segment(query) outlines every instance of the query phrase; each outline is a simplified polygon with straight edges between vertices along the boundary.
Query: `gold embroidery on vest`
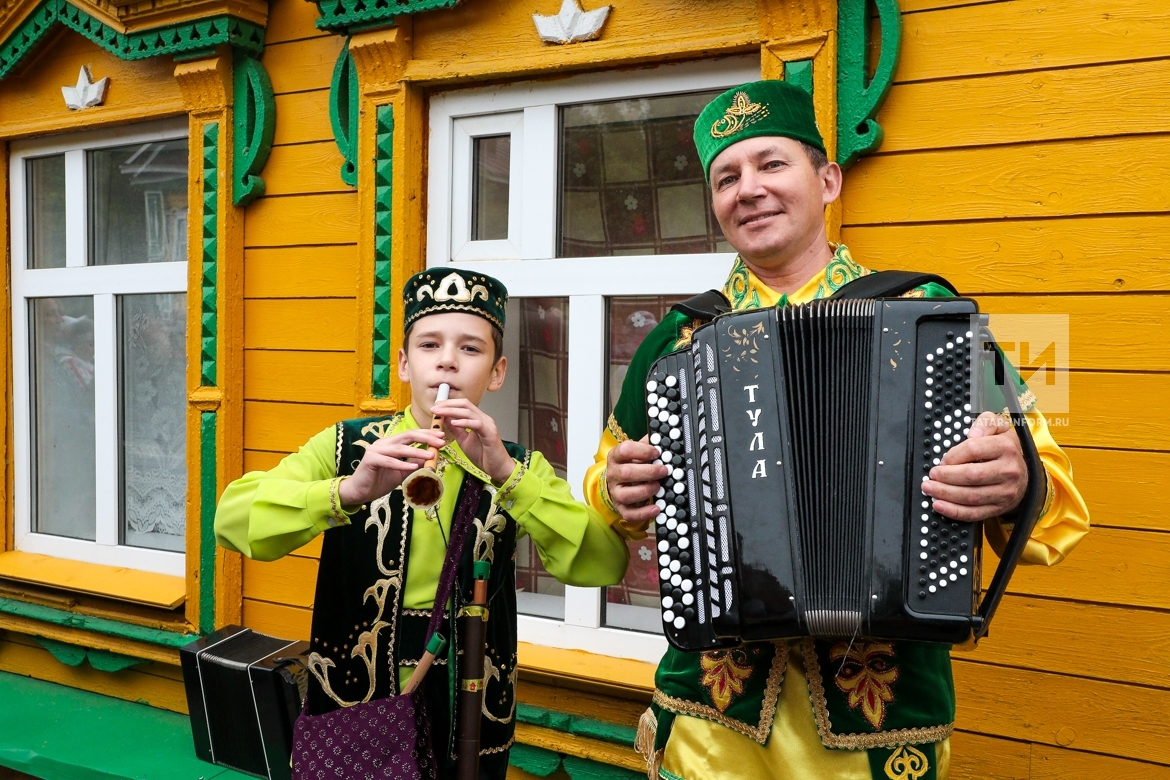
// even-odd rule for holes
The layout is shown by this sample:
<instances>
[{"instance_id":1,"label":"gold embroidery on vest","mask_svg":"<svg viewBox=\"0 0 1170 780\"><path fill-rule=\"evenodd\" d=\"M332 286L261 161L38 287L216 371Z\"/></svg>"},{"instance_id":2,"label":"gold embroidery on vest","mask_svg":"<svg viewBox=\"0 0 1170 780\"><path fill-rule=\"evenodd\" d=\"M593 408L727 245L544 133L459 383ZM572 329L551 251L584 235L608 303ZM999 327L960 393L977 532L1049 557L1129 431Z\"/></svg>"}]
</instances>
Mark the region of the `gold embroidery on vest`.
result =
<instances>
[{"instance_id":1,"label":"gold embroidery on vest","mask_svg":"<svg viewBox=\"0 0 1170 780\"><path fill-rule=\"evenodd\" d=\"M701 683L707 688L713 702L720 712L725 712L731 704L733 696L742 695L744 690L744 681L753 674L753 666L743 649L738 649L709 652L702 654L701 661L703 672Z\"/></svg>"},{"instance_id":2,"label":"gold embroidery on vest","mask_svg":"<svg viewBox=\"0 0 1170 780\"><path fill-rule=\"evenodd\" d=\"M718 139L729 137L766 118L769 114L767 105L759 103L754 103L745 92L740 91L734 95L732 104L727 108L724 116L719 119L712 125L710 133L713 138Z\"/></svg>"},{"instance_id":3,"label":"gold embroidery on vest","mask_svg":"<svg viewBox=\"0 0 1170 780\"><path fill-rule=\"evenodd\" d=\"M847 695L850 708L855 709L860 707L863 715L874 729L880 730L884 719L886 704L893 702L894 698L891 686L898 678L899 672L894 663L894 650L892 644L881 642L861 642L849 643L841 642L831 647L830 660L834 662L843 659L841 670L834 680L837 687Z\"/></svg>"},{"instance_id":4,"label":"gold embroidery on vest","mask_svg":"<svg viewBox=\"0 0 1170 780\"><path fill-rule=\"evenodd\" d=\"M884 767L887 777L891 780L919 780L926 775L929 770L929 762L926 755L911 745L902 745L891 754Z\"/></svg>"}]
</instances>

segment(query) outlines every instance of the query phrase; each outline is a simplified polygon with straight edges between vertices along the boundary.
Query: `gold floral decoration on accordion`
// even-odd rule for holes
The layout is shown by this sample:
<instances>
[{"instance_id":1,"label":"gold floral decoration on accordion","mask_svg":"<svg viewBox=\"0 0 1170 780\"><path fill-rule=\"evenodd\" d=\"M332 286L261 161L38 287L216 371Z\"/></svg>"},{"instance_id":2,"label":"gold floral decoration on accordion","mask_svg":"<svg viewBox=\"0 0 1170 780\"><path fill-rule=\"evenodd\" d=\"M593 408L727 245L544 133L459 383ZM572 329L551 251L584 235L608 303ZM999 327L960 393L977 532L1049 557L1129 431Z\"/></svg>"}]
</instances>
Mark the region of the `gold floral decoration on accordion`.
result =
<instances>
[{"instance_id":1,"label":"gold floral decoration on accordion","mask_svg":"<svg viewBox=\"0 0 1170 780\"><path fill-rule=\"evenodd\" d=\"M734 96L731 104L726 110L725 114L712 125L710 135L716 139L726 138L740 132L749 126L762 120L769 115L768 107L764 104L753 102L745 91L739 91Z\"/></svg>"},{"instance_id":2,"label":"gold floral decoration on accordion","mask_svg":"<svg viewBox=\"0 0 1170 780\"><path fill-rule=\"evenodd\" d=\"M732 650L707 652L703 654L700 661L703 672L701 683L708 691L714 704L720 712L725 712L730 705L734 696L743 695L744 683L753 673L753 666L742 649L737 648Z\"/></svg>"},{"instance_id":3,"label":"gold floral decoration on accordion","mask_svg":"<svg viewBox=\"0 0 1170 780\"><path fill-rule=\"evenodd\" d=\"M891 780L921 780L929 771L929 761L926 755L912 745L901 745L893 752L887 760L884 766L886 776Z\"/></svg>"},{"instance_id":4,"label":"gold floral decoration on accordion","mask_svg":"<svg viewBox=\"0 0 1170 780\"><path fill-rule=\"evenodd\" d=\"M885 706L894 700L892 685L898 678L900 672L894 664L894 646L888 642L872 642L838 643L831 648L830 660L834 662L842 660L841 670L834 679L837 686L846 696L851 709L861 709L861 713L874 729L880 730L884 720Z\"/></svg>"}]
</instances>

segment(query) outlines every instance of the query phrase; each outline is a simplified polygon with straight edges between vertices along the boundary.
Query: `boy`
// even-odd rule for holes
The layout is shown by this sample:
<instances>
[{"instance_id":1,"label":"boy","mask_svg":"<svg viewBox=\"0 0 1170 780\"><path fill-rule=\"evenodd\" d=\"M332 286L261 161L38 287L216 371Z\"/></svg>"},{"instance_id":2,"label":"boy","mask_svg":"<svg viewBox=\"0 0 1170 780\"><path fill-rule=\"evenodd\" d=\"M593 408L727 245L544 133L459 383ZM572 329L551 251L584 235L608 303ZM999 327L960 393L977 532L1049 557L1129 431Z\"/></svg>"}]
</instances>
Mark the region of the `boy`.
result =
<instances>
[{"instance_id":1,"label":"boy","mask_svg":"<svg viewBox=\"0 0 1170 780\"><path fill-rule=\"evenodd\" d=\"M514 558L517 537L525 533L533 539L546 569L566 584L600 587L621 581L629 559L625 542L594 512L572 498L568 483L558 478L541 454L501 440L493 420L476 406L485 393L501 388L508 362L500 353L508 292L492 277L449 268L433 268L411 277L404 290L405 338L399 354L399 378L411 386L411 406L390 417L343 421L323 431L269 472L250 472L228 486L216 511L215 530L220 545L259 560L273 560L298 548L325 530L315 597L311 637L309 711L313 715L399 693L420 657L457 500L469 475L493 489L485 491L459 567L455 590L465 602L471 593L473 559L490 561L486 680L481 733L481 774L494 780L504 779L515 727L516 633ZM453 721L448 662L459 654L458 637L423 682L431 734L442 777L453 773ZM407 509L399 485L430 456L437 448L444 493L438 506L425 512ZM435 402L439 384L450 385L450 400ZM432 414L444 419L444 430L431 430ZM442 634L456 636L447 617Z\"/></svg>"}]
</instances>

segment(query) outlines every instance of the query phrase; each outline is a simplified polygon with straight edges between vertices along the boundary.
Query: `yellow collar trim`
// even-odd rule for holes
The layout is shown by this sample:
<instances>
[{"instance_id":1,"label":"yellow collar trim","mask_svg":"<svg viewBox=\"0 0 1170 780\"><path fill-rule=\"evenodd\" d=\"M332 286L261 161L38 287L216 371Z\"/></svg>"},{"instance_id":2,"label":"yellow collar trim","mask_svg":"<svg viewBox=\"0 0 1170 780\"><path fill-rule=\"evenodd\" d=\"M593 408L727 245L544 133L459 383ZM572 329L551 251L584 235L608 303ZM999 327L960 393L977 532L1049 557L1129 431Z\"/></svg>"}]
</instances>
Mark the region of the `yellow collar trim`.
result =
<instances>
[{"instance_id":1,"label":"yellow collar trim","mask_svg":"<svg viewBox=\"0 0 1170 780\"><path fill-rule=\"evenodd\" d=\"M740 257L736 258L723 290L735 311L805 303L814 300L828 297L843 285L872 272L856 262L844 244L829 244L834 252L833 259L791 295L784 295L773 290L761 281Z\"/></svg>"}]
</instances>

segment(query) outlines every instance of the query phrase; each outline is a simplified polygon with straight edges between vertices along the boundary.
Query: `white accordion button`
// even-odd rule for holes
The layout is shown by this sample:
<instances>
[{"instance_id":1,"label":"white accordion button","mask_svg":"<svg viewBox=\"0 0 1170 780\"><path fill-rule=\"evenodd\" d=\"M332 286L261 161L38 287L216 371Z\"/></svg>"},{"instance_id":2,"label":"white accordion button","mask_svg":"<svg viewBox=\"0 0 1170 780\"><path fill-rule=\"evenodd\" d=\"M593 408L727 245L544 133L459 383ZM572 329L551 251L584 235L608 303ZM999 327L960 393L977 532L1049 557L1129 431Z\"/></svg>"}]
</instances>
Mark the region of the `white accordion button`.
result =
<instances>
[{"instance_id":1,"label":"white accordion button","mask_svg":"<svg viewBox=\"0 0 1170 780\"><path fill-rule=\"evenodd\" d=\"M925 402L924 407L929 410L932 409L932 404L930 401L926 401L928 402Z\"/></svg>"},{"instance_id":2,"label":"white accordion button","mask_svg":"<svg viewBox=\"0 0 1170 780\"><path fill-rule=\"evenodd\" d=\"M929 510L930 509L930 505L929 501L924 500L923 502L922 500L921 508L925 510ZM924 478L924 482L925 480L927 478Z\"/></svg>"},{"instance_id":3,"label":"white accordion button","mask_svg":"<svg viewBox=\"0 0 1170 780\"><path fill-rule=\"evenodd\" d=\"M653 432L650 436L649 440L652 445L656 445L660 443L661 439L661 435L657 432Z\"/></svg>"},{"instance_id":4,"label":"white accordion button","mask_svg":"<svg viewBox=\"0 0 1170 780\"><path fill-rule=\"evenodd\" d=\"M943 438L942 437L940 433L937 432L933 434L933 438L935 441L939 441Z\"/></svg>"},{"instance_id":5,"label":"white accordion button","mask_svg":"<svg viewBox=\"0 0 1170 780\"><path fill-rule=\"evenodd\" d=\"M933 385L933 380L930 376L926 378L926 383L929 387Z\"/></svg>"},{"instance_id":6,"label":"white accordion button","mask_svg":"<svg viewBox=\"0 0 1170 780\"><path fill-rule=\"evenodd\" d=\"M934 368L933 365L927 365L926 370L928 374L933 372Z\"/></svg>"},{"instance_id":7,"label":"white accordion button","mask_svg":"<svg viewBox=\"0 0 1170 780\"><path fill-rule=\"evenodd\" d=\"M958 580L957 579L957 575L953 573L952 572L949 576L949 580L953 582Z\"/></svg>"},{"instance_id":8,"label":"white accordion button","mask_svg":"<svg viewBox=\"0 0 1170 780\"><path fill-rule=\"evenodd\" d=\"M674 492L677 494L684 494L686 489L685 483L681 482L676 482L674 485Z\"/></svg>"},{"instance_id":9,"label":"white accordion button","mask_svg":"<svg viewBox=\"0 0 1170 780\"><path fill-rule=\"evenodd\" d=\"M674 531L677 526L677 520L671 515L666 521L666 526L669 531Z\"/></svg>"},{"instance_id":10,"label":"white accordion button","mask_svg":"<svg viewBox=\"0 0 1170 780\"><path fill-rule=\"evenodd\" d=\"M691 606L694 602L694 595L688 592L682 596L682 604L685 606Z\"/></svg>"},{"instance_id":11,"label":"white accordion button","mask_svg":"<svg viewBox=\"0 0 1170 780\"><path fill-rule=\"evenodd\" d=\"M665 378L665 383L667 387L675 387L677 384L677 380L675 376L672 375Z\"/></svg>"},{"instance_id":12,"label":"white accordion button","mask_svg":"<svg viewBox=\"0 0 1170 780\"><path fill-rule=\"evenodd\" d=\"M936 580L938 576L936 572L930 572L928 576L932 580Z\"/></svg>"},{"instance_id":13,"label":"white accordion button","mask_svg":"<svg viewBox=\"0 0 1170 780\"><path fill-rule=\"evenodd\" d=\"M671 560L668 567L672 572L677 573L681 567L680 561L676 560Z\"/></svg>"},{"instance_id":14,"label":"white accordion button","mask_svg":"<svg viewBox=\"0 0 1170 780\"><path fill-rule=\"evenodd\" d=\"M688 531L688 526L684 523L679 522L677 526L677 532L680 536L686 534Z\"/></svg>"},{"instance_id":15,"label":"white accordion button","mask_svg":"<svg viewBox=\"0 0 1170 780\"><path fill-rule=\"evenodd\" d=\"M671 578L671 572L666 568L662 568L660 571L660 580L664 582L669 582Z\"/></svg>"},{"instance_id":16,"label":"white accordion button","mask_svg":"<svg viewBox=\"0 0 1170 780\"><path fill-rule=\"evenodd\" d=\"M920 532L924 535L928 535L929 533L929 527L927 526L922 526L920 530Z\"/></svg>"},{"instance_id":17,"label":"white accordion button","mask_svg":"<svg viewBox=\"0 0 1170 780\"><path fill-rule=\"evenodd\" d=\"M662 553L666 553L669 549L669 542L665 539L661 539L658 544L658 550Z\"/></svg>"},{"instance_id":18,"label":"white accordion button","mask_svg":"<svg viewBox=\"0 0 1170 780\"><path fill-rule=\"evenodd\" d=\"M961 555L960 558L960 562L963 563L967 563L968 561L968 556L966 555Z\"/></svg>"},{"instance_id":19,"label":"white accordion button","mask_svg":"<svg viewBox=\"0 0 1170 780\"><path fill-rule=\"evenodd\" d=\"M669 425L673 427L677 427L679 423L679 418L677 414L671 414L667 421Z\"/></svg>"},{"instance_id":20,"label":"white accordion button","mask_svg":"<svg viewBox=\"0 0 1170 780\"><path fill-rule=\"evenodd\" d=\"M964 341L964 337L960 336L955 339L955 343L958 344L962 344Z\"/></svg>"},{"instance_id":21,"label":"white accordion button","mask_svg":"<svg viewBox=\"0 0 1170 780\"><path fill-rule=\"evenodd\" d=\"M937 430L938 429L942 427L942 422L938 420L934 420L934 426Z\"/></svg>"},{"instance_id":22,"label":"white accordion button","mask_svg":"<svg viewBox=\"0 0 1170 780\"><path fill-rule=\"evenodd\" d=\"M937 454L942 452L941 451L941 447L937 445L933 447L933 452Z\"/></svg>"},{"instance_id":23,"label":"white accordion button","mask_svg":"<svg viewBox=\"0 0 1170 780\"><path fill-rule=\"evenodd\" d=\"M677 481L682 481L686 473L680 468L675 468L672 474L673 478Z\"/></svg>"},{"instance_id":24,"label":"white accordion button","mask_svg":"<svg viewBox=\"0 0 1170 780\"><path fill-rule=\"evenodd\" d=\"M659 396L655 393L650 393L647 397L647 404L650 406L656 406L659 399Z\"/></svg>"},{"instance_id":25,"label":"white accordion button","mask_svg":"<svg viewBox=\"0 0 1170 780\"><path fill-rule=\"evenodd\" d=\"M927 552L924 551L920 553L920 559L925 560L929 557L928 556Z\"/></svg>"},{"instance_id":26,"label":"white accordion button","mask_svg":"<svg viewBox=\"0 0 1170 780\"><path fill-rule=\"evenodd\" d=\"M665 494L665 487L660 486L657 491L655 495L656 498L663 498Z\"/></svg>"},{"instance_id":27,"label":"white accordion button","mask_svg":"<svg viewBox=\"0 0 1170 780\"><path fill-rule=\"evenodd\" d=\"M664 512L660 512L655 519L656 522L661 524L666 522L669 516Z\"/></svg>"},{"instance_id":28,"label":"white accordion button","mask_svg":"<svg viewBox=\"0 0 1170 780\"><path fill-rule=\"evenodd\" d=\"M684 582L680 574L674 573L669 577L670 584L675 587L681 587L682 583Z\"/></svg>"},{"instance_id":29,"label":"white accordion button","mask_svg":"<svg viewBox=\"0 0 1170 780\"><path fill-rule=\"evenodd\" d=\"M657 406L661 409L665 409L669 401L664 397L659 397L657 400Z\"/></svg>"},{"instance_id":30,"label":"white accordion button","mask_svg":"<svg viewBox=\"0 0 1170 780\"><path fill-rule=\"evenodd\" d=\"M665 500L660 498L655 503L657 507L661 510L665 510L666 506Z\"/></svg>"},{"instance_id":31,"label":"white accordion button","mask_svg":"<svg viewBox=\"0 0 1170 780\"><path fill-rule=\"evenodd\" d=\"M677 543L679 548L682 550L688 549L690 542L686 537L681 537L683 538L679 538Z\"/></svg>"},{"instance_id":32,"label":"white accordion button","mask_svg":"<svg viewBox=\"0 0 1170 780\"><path fill-rule=\"evenodd\" d=\"M920 542L920 546L923 547L927 547L929 543L927 539L921 539Z\"/></svg>"},{"instance_id":33,"label":"white accordion button","mask_svg":"<svg viewBox=\"0 0 1170 780\"><path fill-rule=\"evenodd\" d=\"M968 570L965 568L960 568L959 573L960 575L965 576L968 574Z\"/></svg>"},{"instance_id":34,"label":"white accordion button","mask_svg":"<svg viewBox=\"0 0 1170 780\"><path fill-rule=\"evenodd\" d=\"M944 578L939 580L939 584L942 588L947 586L947 580Z\"/></svg>"},{"instance_id":35,"label":"white accordion button","mask_svg":"<svg viewBox=\"0 0 1170 780\"><path fill-rule=\"evenodd\" d=\"M681 588L685 593L689 593L693 589L693 584L691 580L682 581Z\"/></svg>"},{"instance_id":36,"label":"white accordion button","mask_svg":"<svg viewBox=\"0 0 1170 780\"><path fill-rule=\"evenodd\" d=\"M936 586L930 584L929 588L929 592L933 593L937 592L937 590Z\"/></svg>"},{"instance_id":37,"label":"white accordion button","mask_svg":"<svg viewBox=\"0 0 1170 780\"><path fill-rule=\"evenodd\" d=\"M671 560L668 554L663 554L659 556L658 562L661 567L664 567L664 571L668 569Z\"/></svg>"},{"instance_id":38,"label":"white accordion button","mask_svg":"<svg viewBox=\"0 0 1170 780\"><path fill-rule=\"evenodd\" d=\"M675 628L680 630L686 626L686 619L682 616L678 616L673 620L673 625Z\"/></svg>"},{"instance_id":39,"label":"white accordion button","mask_svg":"<svg viewBox=\"0 0 1170 780\"><path fill-rule=\"evenodd\" d=\"M667 506L665 510L665 514L669 517L673 518L677 513L677 509L673 504L668 506Z\"/></svg>"},{"instance_id":40,"label":"white accordion button","mask_svg":"<svg viewBox=\"0 0 1170 780\"><path fill-rule=\"evenodd\" d=\"M672 440L676 440L680 437L681 431L677 428L672 428L669 433L669 435Z\"/></svg>"},{"instance_id":41,"label":"white accordion button","mask_svg":"<svg viewBox=\"0 0 1170 780\"><path fill-rule=\"evenodd\" d=\"M647 392L651 393L655 392L657 388L657 383L653 380L651 380L646 383L646 388Z\"/></svg>"},{"instance_id":42,"label":"white accordion button","mask_svg":"<svg viewBox=\"0 0 1170 780\"><path fill-rule=\"evenodd\" d=\"M662 606L664 610L669 610L673 607L674 601L671 596L665 596L662 600Z\"/></svg>"},{"instance_id":43,"label":"white accordion button","mask_svg":"<svg viewBox=\"0 0 1170 780\"><path fill-rule=\"evenodd\" d=\"M932 390L927 389L925 392L925 396L928 398L932 398L933 394Z\"/></svg>"},{"instance_id":44,"label":"white accordion button","mask_svg":"<svg viewBox=\"0 0 1170 780\"><path fill-rule=\"evenodd\" d=\"M945 350L941 347L940 347L935 350L935 354L942 356Z\"/></svg>"},{"instance_id":45,"label":"white accordion button","mask_svg":"<svg viewBox=\"0 0 1170 780\"><path fill-rule=\"evenodd\" d=\"M964 411L969 412L971 411L971 406L968 402L968 404L964 404Z\"/></svg>"},{"instance_id":46,"label":"white accordion button","mask_svg":"<svg viewBox=\"0 0 1170 780\"><path fill-rule=\"evenodd\" d=\"M663 613L663 618L664 622L669 623L673 623L675 617L673 611L668 610Z\"/></svg>"}]
</instances>

